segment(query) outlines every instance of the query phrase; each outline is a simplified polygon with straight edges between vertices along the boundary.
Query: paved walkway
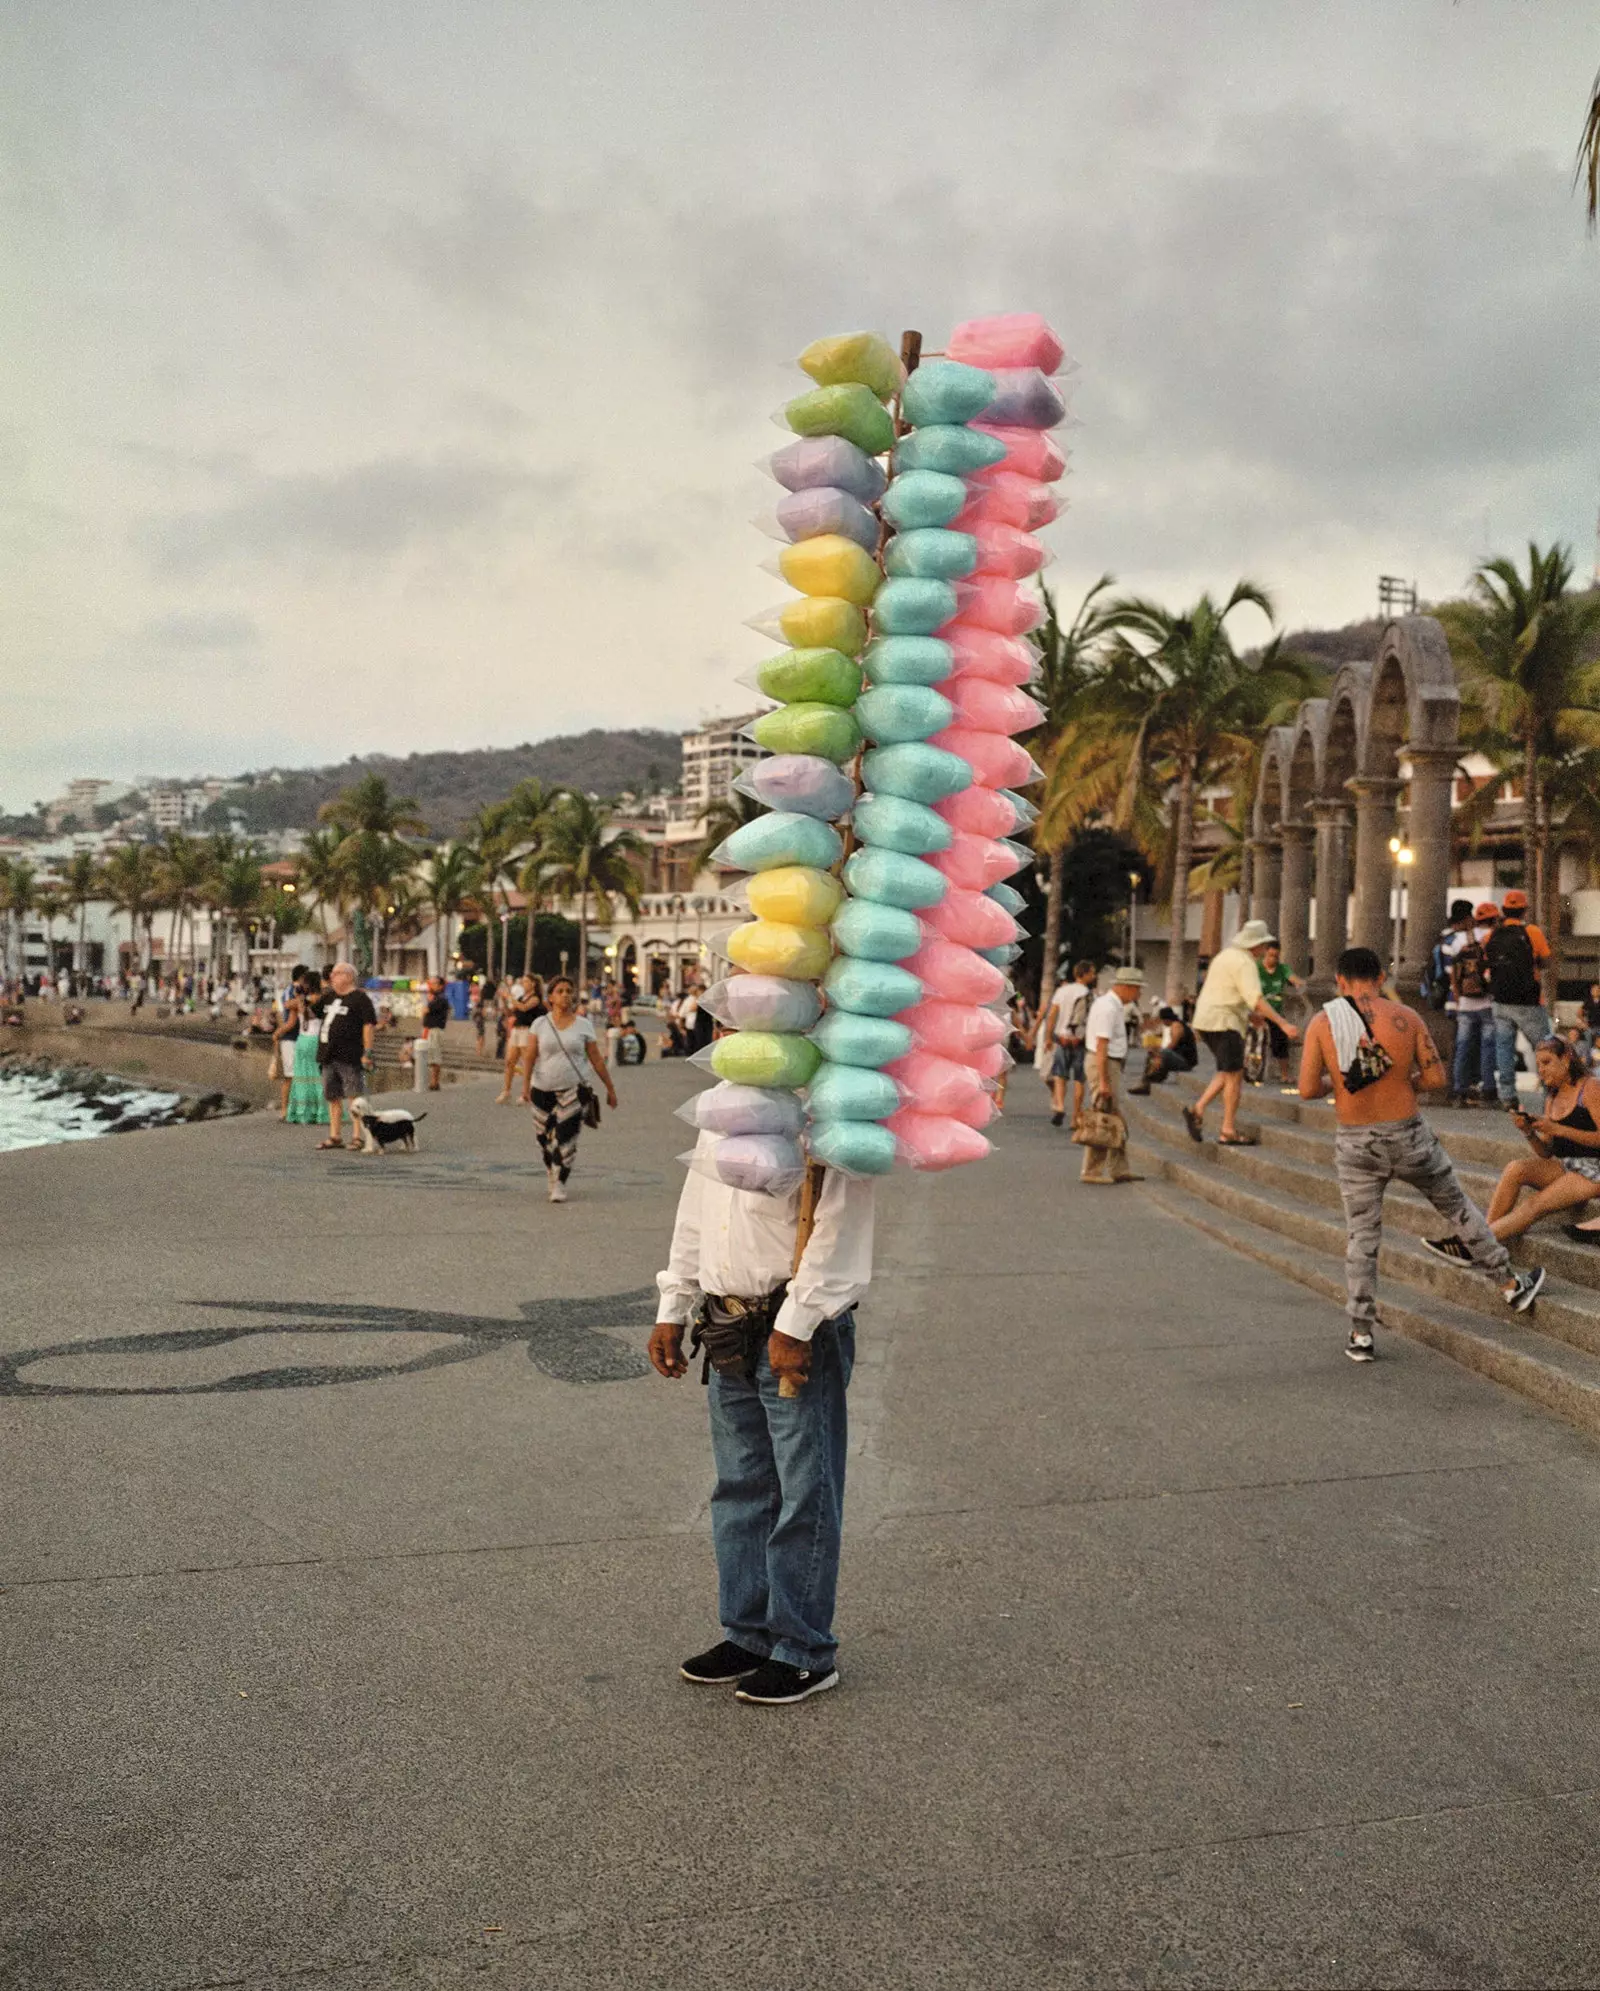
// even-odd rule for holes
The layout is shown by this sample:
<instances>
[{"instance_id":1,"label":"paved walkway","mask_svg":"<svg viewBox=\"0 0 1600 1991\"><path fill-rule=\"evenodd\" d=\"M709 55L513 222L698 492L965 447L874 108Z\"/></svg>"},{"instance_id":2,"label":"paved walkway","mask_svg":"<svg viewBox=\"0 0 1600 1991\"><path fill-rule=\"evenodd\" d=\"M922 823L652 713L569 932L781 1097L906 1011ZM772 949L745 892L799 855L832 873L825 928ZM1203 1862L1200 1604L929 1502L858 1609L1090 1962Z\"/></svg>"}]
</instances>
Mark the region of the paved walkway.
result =
<instances>
[{"instance_id":1,"label":"paved walkway","mask_svg":"<svg viewBox=\"0 0 1600 1991\"><path fill-rule=\"evenodd\" d=\"M878 1285L863 1315L843 1604L845 1688L793 1712L756 1711L676 1681L675 1660L713 1635L703 1398L645 1375L641 1352L687 1132L670 1114L695 1075L659 1063L622 1076L624 1113L585 1141L572 1203L548 1207L525 1120L474 1083L434 1096L417 1158L330 1157L265 1117L0 1158L1 1354L71 1346L0 1375L0 1878L7 1991L207 1986L382 1991L403 1987L900 1987L1593 1985L1600 1981L1598 1453L1585 1439L1417 1346L1366 1372L1345 1363L1335 1309L1162 1218L1139 1190L1085 1190L1026 1073L996 1162L950 1179L896 1178L882 1194Z\"/></svg>"}]
</instances>

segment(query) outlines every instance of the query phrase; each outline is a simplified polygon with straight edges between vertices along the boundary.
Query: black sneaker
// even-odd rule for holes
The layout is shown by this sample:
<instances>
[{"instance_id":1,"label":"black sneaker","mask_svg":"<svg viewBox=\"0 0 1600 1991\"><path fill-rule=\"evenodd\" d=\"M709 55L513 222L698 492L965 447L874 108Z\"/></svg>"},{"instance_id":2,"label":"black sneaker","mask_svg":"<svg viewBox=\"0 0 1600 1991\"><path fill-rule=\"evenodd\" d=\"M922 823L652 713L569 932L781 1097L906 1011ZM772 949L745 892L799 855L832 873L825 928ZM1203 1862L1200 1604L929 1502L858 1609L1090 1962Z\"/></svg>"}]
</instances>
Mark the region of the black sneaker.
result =
<instances>
[{"instance_id":1,"label":"black sneaker","mask_svg":"<svg viewBox=\"0 0 1600 1991\"><path fill-rule=\"evenodd\" d=\"M1061 1127L1064 1123L1065 1115L1063 1111L1052 1112L1051 1119L1051 1123L1053 1127Z\"/></svg>"},{"instance_id":2,"label":"black sneaker","mask_svg":"<svg viewBox=\"0 0 1600 1991\"><path fill-rule=\"evenodd\" d=\"M768 1664L761 1657L725 1639L710 1650L684 1661L680 1668L681 1677L694 1684L726 1684L745 1679L761 1670Z\"/></svg>"},{"instance_id":3,"label":"black sneaker","mask_svg":"<svg viewBox=\"0 0 1600 1991\"><path fill-rule=\"evenodd\" d=\"M1534 1267L1516 1273L1508 1285L1502 1289L1502 1295L1510 1309L1521 1314L1531 1310L1546 1280L1546 1273L1544 1267Z\"/></svg>"},{"instance_id":4,"label":"black sneaker","mask_svg":"<svg viewBox=\"0 0 1600 1991\"><path fill-rule=\"evenodd\" d=\"M1368 1363L1376 1360L1376 1355L1373 1337L1370 1331L1352 1329L1344 1349L1347 1358L1354 1362Z\"/></svg>"},{"instance_id":5,"label":"black sneaker","mask_svg":"<svg viewBox=\"0 0 1600 1991\"><path fill-rule=\"evenodd\" d=\"M836 1667L821 1671L799 1668L771 1658L737 1688L736 1699L763 1705L785 1705L795 1703L838 1686L839 1676Z\"/></svg>"},{"instance_id":6,"label":"black sneaker","mask_svg":"<svg viewBox=\"0 0 1600 1991\"><path fill-rule=\"evenodd\" d=\"M1458 1238L1453 1235L1435 1239L1421 1239L1422 1247L1436 1257L1454 1265L1469 1266L1474 1262L1469 1248Z\"/></svg>"}]
</instances>

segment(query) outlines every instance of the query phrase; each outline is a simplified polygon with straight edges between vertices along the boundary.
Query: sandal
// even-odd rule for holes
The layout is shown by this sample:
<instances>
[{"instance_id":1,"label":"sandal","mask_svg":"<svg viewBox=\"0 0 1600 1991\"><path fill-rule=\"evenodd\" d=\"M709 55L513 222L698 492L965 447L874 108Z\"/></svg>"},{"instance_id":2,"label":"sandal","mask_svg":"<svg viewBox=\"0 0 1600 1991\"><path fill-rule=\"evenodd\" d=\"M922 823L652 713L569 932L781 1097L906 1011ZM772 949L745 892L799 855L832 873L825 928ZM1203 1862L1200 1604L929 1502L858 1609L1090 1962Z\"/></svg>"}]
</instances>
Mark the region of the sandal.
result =
<instances>
[{"instance_id":1,"label":"sandal","mask_svg":"<svg viewBox=\"0 0 1600 1991\"><path fill-rule=\"evenodd\" d=\"M1259 1145L1259 1135L1237 1133L1230 1135L1220 1132L1217 1138L1218 1145L1243 1147Z\"/></svg>"},{"instance_id":2,"label":"sandal","mask_svg":"<svg viewBox=\"0 0 1600 1991\"><path fill-rule=\"evenodd\" d=\"M1186 1106L1182 1109L1182 1116L1191 1138L1197 1144L1203 1143L1203 1122L1200 1114L1194 1107Z\"/></svg>"},{"instance_id":3,"label":"sandal","mask_svg":"<svg viewBox=\"0 0 1600 1991\"><path fill-rule=\"evenodd\" d=\"M343 1150L344 1143L339 1140L325 1139L318 1144L318 1151L335 1150Z\"/></svg>"}]
</instances>

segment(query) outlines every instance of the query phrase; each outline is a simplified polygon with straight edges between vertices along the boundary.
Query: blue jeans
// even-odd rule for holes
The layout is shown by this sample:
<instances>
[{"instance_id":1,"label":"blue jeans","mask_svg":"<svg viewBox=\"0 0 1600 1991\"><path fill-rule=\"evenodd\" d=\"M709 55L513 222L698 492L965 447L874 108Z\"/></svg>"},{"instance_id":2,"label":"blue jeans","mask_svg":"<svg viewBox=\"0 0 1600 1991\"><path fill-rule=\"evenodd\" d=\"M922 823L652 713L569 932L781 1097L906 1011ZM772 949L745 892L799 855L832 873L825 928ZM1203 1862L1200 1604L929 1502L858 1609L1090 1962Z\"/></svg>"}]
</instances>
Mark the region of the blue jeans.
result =
<instances>
[{"instance_id":1,"label":"blue jeans","mask_svg":"<svg viewBox=\"0 0 1600 1991\"><path fill-rule=\"evenodd\" d=\"M1530 1047L1529 1069L1532 1070L1531 1050L1552 1031L1548 1015L1542 1006L1535 1004L1510 1004L1497 1001L1493 1005L1496 1043L1498 1092L1502 1103L1515 1104L1518 1097L1516 1086L1516 1041L1519 1030L1527 1039Z\"/></svg>"},{"instance_id":2,"label":"blue jeans","mask_svg":"<svg viewBox=\"0 0 1600 1991\"><path fill-rule=\"evenodd\" d=\"M1488 1100L1496 1097L1496 1033L1493 1010L1487 1007L1481 1010L1457 1011L1451 1092L1458 1096L1464 1095L1473 1083L1479 1084L1484 1098Z\"/></svg>"},{"instance_id":3,"label":"blue jeans","mask_svg":"<svg viewBox=\"0 0 1600 1991\"><path fill-rule=\"evenodd\" d=\"M724 1637L748 1651L817 1672L832 1669L837 1648L832 1628L841 1540L847 1433L846 1394L854 1357L854 1315L850 1313L820 1325L813 1337L810 1377L798 1397L782 1399L763 1344L755 1378L712 1372L709 1383L711 1433L717 1478L711 1501L712 1530L719 1575L719 1609Z\"/></svg>"}]
</instances>

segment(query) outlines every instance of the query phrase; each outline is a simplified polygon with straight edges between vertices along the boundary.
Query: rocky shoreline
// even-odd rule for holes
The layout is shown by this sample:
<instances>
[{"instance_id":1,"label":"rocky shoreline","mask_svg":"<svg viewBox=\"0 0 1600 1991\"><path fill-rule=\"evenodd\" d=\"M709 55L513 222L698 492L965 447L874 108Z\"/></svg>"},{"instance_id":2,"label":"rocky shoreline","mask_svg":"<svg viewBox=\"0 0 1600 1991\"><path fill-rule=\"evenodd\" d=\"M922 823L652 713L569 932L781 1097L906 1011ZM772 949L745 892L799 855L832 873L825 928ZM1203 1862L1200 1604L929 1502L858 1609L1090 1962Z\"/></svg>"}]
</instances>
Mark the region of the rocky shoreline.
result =
<instances>
[{"instance_id":1,"label":"rocky shoreline","mask_svg":"<svg viewBox=\"0 0 1600 1991\"><path fill-rule=\"evenodd\" d=\"M241 1114L251 1110L250 1102L220 1091L186 1092L132 1079L88 1065L63 1063L48 1056L0 1049L0 1116L8 1094L43 1125L54 1120L62 1128L57 1138L82 1138L89 1134L143 1131ZM7 1144L0 1129L0 1149Z\"/></svg>"}]
</instances>

